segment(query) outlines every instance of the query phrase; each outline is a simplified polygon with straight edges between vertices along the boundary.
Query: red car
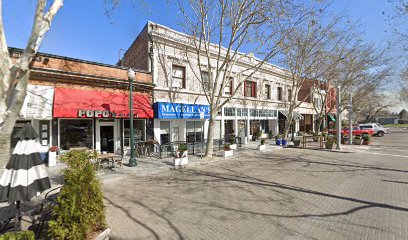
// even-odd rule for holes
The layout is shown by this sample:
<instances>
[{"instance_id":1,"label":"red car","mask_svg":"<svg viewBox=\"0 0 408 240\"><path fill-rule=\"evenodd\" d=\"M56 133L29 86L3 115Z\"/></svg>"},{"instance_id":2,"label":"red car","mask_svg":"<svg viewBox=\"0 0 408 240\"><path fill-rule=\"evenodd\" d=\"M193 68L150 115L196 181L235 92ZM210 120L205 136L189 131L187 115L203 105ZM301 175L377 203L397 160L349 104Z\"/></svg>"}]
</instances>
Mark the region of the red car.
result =
<instances>
[{"instance_id":1,"label":"red car","mask_svg":"<svg viewBox=\"0 0 408 240\"><path fill-rule=\"evenodd\" d=\"M374 130L372 129L361 129L357 126L355 126L354 125L352 133L354 135L352 136L365 134L374 135ZM349 131L350 132L348 128L345 128L341 130L342 135L349 135ZM338 132L335 130L329 130L329 133L331 134L335 134Z\"/></svg>"}]
</instances>

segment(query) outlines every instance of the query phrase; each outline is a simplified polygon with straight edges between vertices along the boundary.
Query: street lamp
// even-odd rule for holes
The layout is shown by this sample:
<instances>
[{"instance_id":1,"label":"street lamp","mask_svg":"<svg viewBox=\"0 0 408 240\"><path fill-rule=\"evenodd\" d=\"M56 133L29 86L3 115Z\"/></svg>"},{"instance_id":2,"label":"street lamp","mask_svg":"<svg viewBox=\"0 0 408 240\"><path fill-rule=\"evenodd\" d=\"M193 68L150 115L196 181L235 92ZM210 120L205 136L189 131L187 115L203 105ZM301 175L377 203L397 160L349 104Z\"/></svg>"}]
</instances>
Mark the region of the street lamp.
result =
<instances>
[{"instance_id":1,"label":"street lamp","mask_svg":"<svg viewBox=\"0 0 408 240\"><path fill-rule=\"evenodd\" d=\"M133 109L133 95L132 97L133 91L133 81L135 77L135 72L130 68L129 67L127 74L129 82L129 99L130 119L130 144L131 152L129 162L129 167L132 167L137 166L137 162L135 156L135 150L134 133L133 116L134 118Z\"/></svg>"},{"instance_id":2,"label":"street lamp","mask_svg":"<svg viewBox=\"0 0 408 240\"><path fill-rule=\"evenodd\" d=\"M341 111L340 107L341 101L341 87L339 83L337 85L336 99L337 115L336 129L337 135L337 145L336 149L340 150L341 148L341 121L342 123L341 115Z\"/></svg>"}]
</instances>

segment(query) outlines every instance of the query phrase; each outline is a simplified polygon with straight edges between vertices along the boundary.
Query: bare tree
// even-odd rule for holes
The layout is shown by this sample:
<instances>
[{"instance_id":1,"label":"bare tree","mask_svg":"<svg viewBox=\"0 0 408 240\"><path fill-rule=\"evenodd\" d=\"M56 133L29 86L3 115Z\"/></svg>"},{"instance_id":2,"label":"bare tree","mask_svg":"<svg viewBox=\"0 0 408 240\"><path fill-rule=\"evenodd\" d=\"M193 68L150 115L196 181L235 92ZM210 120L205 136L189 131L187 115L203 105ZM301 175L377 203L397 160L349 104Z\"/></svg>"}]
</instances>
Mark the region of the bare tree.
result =
<instances>
[{"instance_id":1,"label":"bare tree","mask_svg":"<svg viewBox=\"0 0 408 240\"><path fill-rule=\"evenodd\" d=\"M313 102L312 95L313 89L320 89L322 84L319 80L325 72L322 67L326 57L324 51L330 52L334 50L334 47L327 44L331 38L333 38L332 34L334 29L339 22L340 19L336 17L324 25L321 17L324 10L319 9L317 14L308 15L308 19L307 24L301 25L291 32L281 44L282 52L281 64L289 71L289 86L291 90L291 95L287 102L287 114L282 138L286 139L290 129L294 116L294 111L305 102Z\"/></svg>"},{"instance_id":2,"label":"bare tree","mask_svg":"<svg viewBox=\"0 0 408 240\"><path fill-rule=\"evenodd\" d=\"M20 112L23 103L26 95L27 86L30 74L30 64L35 56L42 42L45 35L48 31L55 16L63 4L63 0L55 0L50 2L46 0L38 0L31 33L26 46L19 59L14 62L9 54L3 22L2 13L0 12L0 52L1 56L0 71L0 77L1 81L0 90L0 170L8 160L10 153L10 136ZM0 11L2 8L2 1L0 0Z\"/></svg>"},{"instance_id":3,"label":"bare tree","mask_svg":"<svg viewBox=\"0 0 408 240\"><path fill-rule=\"evenodd\" d=\"M188 0L187 4L180 1L178 5L183 17L181 25L186 33L191 35L190 46L186 48L186 56L195 77L200 83L207 101L210 106L210 113L206 152L206 157L213 157L213 146L215 118L218 111L234 97L242 88L245 81L251 79L257 71L269 60L279 52L278 45L292 26L300 21L299 13L295 18L295 5L288 1L265 1L243 0L239 1L229 0ZM224 94L224 88L230 85L232 80L234 83L233 90L229 95ZM250 54L246 55L239 52L244 46L253 49ZM262 59L255 58L254 54L262 52Z\"/></svg>"}]
</instances>

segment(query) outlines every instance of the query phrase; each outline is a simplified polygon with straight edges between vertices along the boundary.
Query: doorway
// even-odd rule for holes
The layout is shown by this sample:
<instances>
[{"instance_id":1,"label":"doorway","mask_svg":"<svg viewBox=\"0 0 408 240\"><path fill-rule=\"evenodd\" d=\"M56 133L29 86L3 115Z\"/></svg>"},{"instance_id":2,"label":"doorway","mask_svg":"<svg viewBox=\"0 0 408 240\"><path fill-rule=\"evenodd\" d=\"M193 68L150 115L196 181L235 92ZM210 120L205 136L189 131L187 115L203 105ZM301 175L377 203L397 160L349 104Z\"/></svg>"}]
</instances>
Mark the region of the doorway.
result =
<instances>
[{"instance_id":1,"label":"doorway","mask_svg":"<svg viewBox=\"0 0 408 240\"><path fill-rule=\"evenodd\" d=\"M100 136L101 152L105 152L112 153L114 152L114 126L100 126Z\"/></svg>"}]
</instances>

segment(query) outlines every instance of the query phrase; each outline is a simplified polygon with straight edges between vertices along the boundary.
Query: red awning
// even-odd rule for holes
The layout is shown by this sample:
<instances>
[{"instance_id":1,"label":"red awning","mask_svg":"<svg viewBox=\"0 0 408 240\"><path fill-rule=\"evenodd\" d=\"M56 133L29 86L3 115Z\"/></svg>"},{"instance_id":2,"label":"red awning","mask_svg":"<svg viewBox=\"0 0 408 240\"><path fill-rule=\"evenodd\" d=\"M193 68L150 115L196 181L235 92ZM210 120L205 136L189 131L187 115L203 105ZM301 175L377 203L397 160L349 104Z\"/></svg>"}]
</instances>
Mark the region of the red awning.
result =
<instances>
[{"instance_id":1,"label":"red awning","mask_svg":"<svg viewBox=\"0 0 408 240\"><path fill-rule=\"evenodd\" d=\"M129 118L129 108L128 93L116 91L86 90L79 89L59 88L55 88L54 101L53 117L58 118L90 118L94 117L99 118ZM153 118L153 110L148 97L149 96L133 93L133 102L134 116L137 118Z\"/></svg>"}]
</instances>

